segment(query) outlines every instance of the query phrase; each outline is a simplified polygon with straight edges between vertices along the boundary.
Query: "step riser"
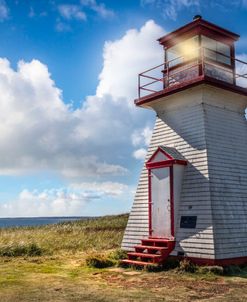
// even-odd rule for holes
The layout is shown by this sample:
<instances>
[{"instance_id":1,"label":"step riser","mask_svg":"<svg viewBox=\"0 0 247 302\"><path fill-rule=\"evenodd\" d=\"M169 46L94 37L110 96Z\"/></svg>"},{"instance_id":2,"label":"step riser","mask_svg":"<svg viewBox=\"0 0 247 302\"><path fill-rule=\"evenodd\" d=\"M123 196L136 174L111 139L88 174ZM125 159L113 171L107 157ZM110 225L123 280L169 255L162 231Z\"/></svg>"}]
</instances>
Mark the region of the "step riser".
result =
<instances>
[{"instance_id":1,"label":"step riser","mask_svg":"<svg viewBox=\"0 0 247 302\"><path fill-rule=\"evenodd\" d=\"M168 242L152 241L142 240L141 243L142 241L142 245L154 247L165 247L169 248L173 246L173 242L169 242L168 240Z\"/></svg>"},{"instance_id":2,"label":"step riser","mask_svg":"<svg viewBox=\"0 0 247 302\"><path fill-rule=\"evenodd\" d=\"M128 256L128 260L138 261L142 261L142 262L155 264L158 263L156 264L160 263L161 260L159 259L149 259L141 257L137 257L133 256L129 257L131 256Z\"/></svg>"},{"instance_id":3,"label":"step riser","mask_svg":"<svg viewBox=\"0 0 247 302\"><path fill-rule=\"evenodd\" d=\"M142 245L154 246L163 247L167 247L167 244L169 243L165 242L149 242L148 240L148 242L144 240L142 240Z\"/></svg>"},{"instance_id":4,"label":"step riser","mask_svg":"<svg viewBox=\"0 0 247 302\"><path fill-rule=\"evenodd\" d=\"M135 252L140 253L148 252L146 253L150 254L159 255L163 256L161 255L166 255L168 252L168 250L162 250L164 251L160 250L162 251L158 250L153 250L153 249L151 250L147 248L137 248L136 247Z\"/></svg>"}]
</instances>

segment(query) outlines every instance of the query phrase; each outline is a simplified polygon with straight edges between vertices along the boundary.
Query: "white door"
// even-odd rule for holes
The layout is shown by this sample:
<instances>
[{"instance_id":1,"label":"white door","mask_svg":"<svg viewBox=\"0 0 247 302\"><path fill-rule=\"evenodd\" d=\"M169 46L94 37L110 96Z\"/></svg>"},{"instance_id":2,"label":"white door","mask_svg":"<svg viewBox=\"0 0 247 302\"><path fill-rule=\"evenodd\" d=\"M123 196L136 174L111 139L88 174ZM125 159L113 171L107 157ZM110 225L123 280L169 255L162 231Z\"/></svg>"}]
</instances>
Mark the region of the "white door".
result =
<instances>
[{"instance_id":1,"label":"white door","mask_svg":"<svg viewBox=\"0 0 247 302\"><path fill-rule=\"evenodd\" d=\"M171 228L170 205L170 182L169 167L165 168L151 169L151 191L152 207L151 216L152 222L151 220L152 228L152 237L161 237L169 238L171 235Z\"/></svg>"}]
</instances>

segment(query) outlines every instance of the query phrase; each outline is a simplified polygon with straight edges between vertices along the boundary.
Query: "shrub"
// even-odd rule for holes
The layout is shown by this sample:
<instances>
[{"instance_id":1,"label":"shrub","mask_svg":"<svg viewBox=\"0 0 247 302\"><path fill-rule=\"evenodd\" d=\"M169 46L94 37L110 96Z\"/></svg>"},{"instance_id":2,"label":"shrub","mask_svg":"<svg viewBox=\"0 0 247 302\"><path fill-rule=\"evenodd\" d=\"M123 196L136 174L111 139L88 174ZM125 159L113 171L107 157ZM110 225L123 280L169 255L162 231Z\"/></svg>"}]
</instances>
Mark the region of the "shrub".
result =
<instances>
[{"instance_id":1,"label":"shrub","mask_svg":"<svg viewBox=\"0 0 247 302\"><path fill-rule=\"evenodd\" d=\"M235 265L232 265L224 267L224 274L227 275L231 276L238 275L242 273L242 270L240 266Z\"/></svg>"},{"instance_id":2,"label":"shrub","mask_svg":"<svg viewBox=\"0 0 247 302\"><path fill-rule=\"evenodd\" d=\"M183 259L185 260L180 261L178 270L182 272L186 272L193 273L197 271L197 266L188 260L187 259Z\"/></svg>"},{"instance_id":3,"label":"shrub","mask_svg":"<svg viewBox=\"0 0 247 302\"><path fill-rule=\"evenodd\" d=\"M178 259L170 257L168 257L165 262L162 266L163 269L166 270L174 269L179 267L180 263L180 261Z\"/></svg>"},{"instance_id":4,"label":"shrub","mask_svg":"<svg viewBox=\"0 0 247 302\"><path fill-rule=\"evenodd\" d=\"M223 267L219 266L204 266L202 267L201 267L198 269L199 273L205 274L210 273L212 273L216 275L223 275L223 271L224 271Z\"/></svg>"},{"instance_id":5,"label":"shrub","mask_svg":"<svg viewBox=\"0 0 247 302\"><path fill-rule=\"evenodd\" d=\"M86 265L90 267L97 268L104 268L109 267L114 265L114 261L105 255L97 253L94 254L90 255L86 257Z\"/></svg>"},{"instance_id":6,"label":"shrub","mask_svg":"<svg viewBox=\"0 0 247 302\"><path fill-rule=\"evenodd\" d=\"M17 245L1 247L0 250L0 256L5 257L9 257L28 256L32 256L30 257L37 256L41 256L44 252L37 244L33 243L32 244L24 245Z\"/></svg>"},{"instance_id":7,"label":"shrub","mask_svg":"<svg viewBox=\"0 0 247 302\"><path fill-rule=\"evenodd\" d=\"M121 249L116 249L116 250L112 252L109 256L110 259L115 260L117 261L122 260L127 258L127 252Z\"/></svg>"}]
</instances>

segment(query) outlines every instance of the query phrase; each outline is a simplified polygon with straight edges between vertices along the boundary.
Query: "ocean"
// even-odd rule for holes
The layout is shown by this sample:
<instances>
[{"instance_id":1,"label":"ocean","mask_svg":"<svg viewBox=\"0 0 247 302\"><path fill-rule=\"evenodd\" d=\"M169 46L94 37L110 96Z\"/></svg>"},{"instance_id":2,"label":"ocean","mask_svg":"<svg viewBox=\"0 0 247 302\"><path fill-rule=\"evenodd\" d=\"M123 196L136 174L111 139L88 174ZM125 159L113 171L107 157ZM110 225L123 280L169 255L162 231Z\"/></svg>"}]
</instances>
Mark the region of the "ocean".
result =
<instances>
[{"instance_id":1,"label":"ocean","mask_svg":"<svg viewBox=\"0 0 247 302\"><path fill-rule=\"evenodd\" d=\"M42 225L53 224L61 222L72 221L84 219L83 220L90 218L88 217L31 217L29 218L0 218L0 228L16 227L25 226L38 226Z\"/></svg>"}]
</instances>

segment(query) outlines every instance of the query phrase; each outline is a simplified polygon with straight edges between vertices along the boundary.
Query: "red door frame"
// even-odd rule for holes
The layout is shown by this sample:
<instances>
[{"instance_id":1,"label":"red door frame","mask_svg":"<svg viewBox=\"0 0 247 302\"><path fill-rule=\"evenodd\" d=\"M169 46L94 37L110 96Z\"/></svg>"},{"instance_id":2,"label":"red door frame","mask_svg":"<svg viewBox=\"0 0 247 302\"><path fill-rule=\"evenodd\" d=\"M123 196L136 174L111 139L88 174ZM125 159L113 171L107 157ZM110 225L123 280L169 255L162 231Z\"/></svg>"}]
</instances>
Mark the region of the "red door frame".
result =
<instances>
[{"instance_id":1,"label":"red door frame","mask_svg":"<svg viewBox=\"0 0 247 302\"><path fill-rule=\"evenodd\" d=\"M149 228L149 235L151 238L152 234L152 203L151 182L151 170L153 169L164 168L168 168L169 166L170 187L170 205L171 237L174 238L175 236L174 215L174 164L185 165L187 165L187 161L183 160L178 160L174 159L160 148L158 148L154 154L151 157L146 164L146 168L148 169L148 206ZM159 151L161 151L169 159L162 161L152 163L151 161L157 153Z\"/></svg>"}]
</instances>

